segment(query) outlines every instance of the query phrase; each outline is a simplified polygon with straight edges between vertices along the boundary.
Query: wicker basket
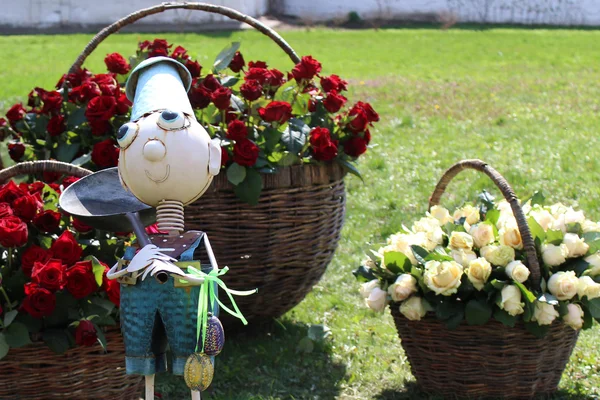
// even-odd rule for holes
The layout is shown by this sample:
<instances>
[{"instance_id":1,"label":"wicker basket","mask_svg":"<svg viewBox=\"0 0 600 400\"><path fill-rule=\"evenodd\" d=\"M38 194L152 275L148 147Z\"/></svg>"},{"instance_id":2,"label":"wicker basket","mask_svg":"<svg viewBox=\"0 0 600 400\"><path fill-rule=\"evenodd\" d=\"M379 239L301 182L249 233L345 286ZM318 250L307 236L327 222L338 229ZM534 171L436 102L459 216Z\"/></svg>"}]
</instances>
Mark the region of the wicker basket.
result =
<instances>
[{"instance_id":1,"label":"wicker basket","mask_svg":"<svg viewBox=\"0 0 600 400\"><path fill-rule=\"evenodd\" d=\"M345 189L343 181L344 170L336 164L320 166L311 165L286 168L275 174L262 176L263 190L258 206L251 207L237 199L224 173L215 178L210 189L197 201L186 208L186 229L207 231L219 264L229 266L232 270L223 278L229 287L235 289L259 288L258 294L240 299L238 305L248 320L257 319L268 320L278 317L298 304L308 293L321 277L332 258L339 240L345 212ZM112 33L144 17L172 9L200 10L220 14L249 25L271 38L296 64L301 60L291 47L275 32L255 19L228 8L210 4L196 3L164 3L157 6L135 12L104 29L93 38L70 68L69 72L76 72L95 48ZM223 315L224 324L229 325L234 321Z\"/></svg>"},{"instance_id":2,"label":"wicker basket","mask_svg":"<svg viewBox=\"0 0 600 400\"><path fill-rule=\"evenodd\" d=\"M538 395L544 395L556 391L560 378L578 338L578 332L558 321L552 325L547 336L541 339L526 331L522 322L511 329L492 319L484 326L470 326L463 322L456 330L450 330L430 313L420 321L409 321L400 312L397 303L391 305L391 310L400 339L418 384L423 391L440 394L444 396L478 398L483 397L525 399ZM464 169L474 169L485 173L493 180L510 204L517 221L527 255L532 282L539 284L541 277L533 240L524 216L513 190L502 176L490 166L479 160L465 160L454 165L447 171L439 182L430 200L429 206L437 205L445 189L454 176Z\"/></svg>"},{"instance_id":3,"label":"wicker basket","mask_svg":"<svg viewBox=\"0 0 600 400\"><path fill-rule=\"evenodd\" d=\"M89 347L79 346L61 354L54 353L42 341L34 340L32 344L21 348L12 348L6 357L0 360L0 399L5 400L19 399L36 400L62 399L127 400L138 400L143 389L143 382L140 376L125 375L124 345L119 327L111 327L105 333L107 344L107 352L103 350L99 344ZM29 174L36 175L45 172L59 173L64 175L82 177L88 175L91 171L58 161L37 161L18 164L0 171L0 182L4 182L15 176Z\"/></svg>"}]
</instances>

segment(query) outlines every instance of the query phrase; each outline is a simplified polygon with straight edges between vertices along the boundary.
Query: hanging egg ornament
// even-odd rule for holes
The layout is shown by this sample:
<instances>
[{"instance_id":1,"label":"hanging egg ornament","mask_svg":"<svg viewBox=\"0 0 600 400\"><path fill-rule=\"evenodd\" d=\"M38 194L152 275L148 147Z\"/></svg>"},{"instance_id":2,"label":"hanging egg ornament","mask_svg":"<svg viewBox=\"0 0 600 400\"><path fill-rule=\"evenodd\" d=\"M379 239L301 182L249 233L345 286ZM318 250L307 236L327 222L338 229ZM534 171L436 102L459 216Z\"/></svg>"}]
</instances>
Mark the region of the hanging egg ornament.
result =
<instances>
[{"instance_id":1,"label":"hanging egg ornament","mask_svg":"<svg viewBox=\"0 0 600 400\"><path fill-rule=\"evenodd\" d=\"M209 356L203 353L192 353L187 360L184 369L184 377L186 384L191 390L198 391L205 391L210 385L214 375L214 367Z\"/></svg>"},{"instance_id":2,"label":"hanging egg ornament","mask_svg":"<svg viewBox=\"0 0 600 400\"><path fill-rule=\"evenodd\" d=\"M204 341L204 353L210 356L215 356L219 354L222 350L224 345L225 338L224 333L224 329L219 319L215 316L210 316L207 322L206 337ZM202 343L199 343L199 347L201 347Z\"/></svg>"}]
</instances>

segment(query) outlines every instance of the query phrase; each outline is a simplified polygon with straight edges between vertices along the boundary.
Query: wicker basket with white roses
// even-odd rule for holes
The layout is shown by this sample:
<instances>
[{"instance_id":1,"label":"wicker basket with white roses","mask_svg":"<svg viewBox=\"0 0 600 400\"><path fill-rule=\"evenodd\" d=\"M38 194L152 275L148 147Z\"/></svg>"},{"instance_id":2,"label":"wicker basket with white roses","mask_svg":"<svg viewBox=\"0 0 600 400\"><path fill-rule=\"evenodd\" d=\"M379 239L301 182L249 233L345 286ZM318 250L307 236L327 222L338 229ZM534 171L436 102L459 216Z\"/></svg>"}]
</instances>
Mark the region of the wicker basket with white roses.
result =
<instances>
[{"instance_id":1,"label":"wicker basket with white roses","mask_svg":"<svg viewBox=\"0 0 600 400\"><path fill-rule=\"evenodd\" d=\"M559 203L548 207L543 204L543 196L538 192L521 205L510 186L498 172L481 160L464 160L451 167L440 180L431 198L427 215L389 238L386 245L373 253L354 274L364 282L359 290L370 308L382 312L389 303L404 349L418 383L425 391L464 396L492 396L506 398L525 398L555 391L580 330L590 328L594 319L600 320L600 224L586 219L584 213ZM480 194L478 205L467 204L452 213L437 204L451 179L464 169L474 169L486 173L503 193L505 200L497 202L486 192Z\"/></svg>"}]
</instances>

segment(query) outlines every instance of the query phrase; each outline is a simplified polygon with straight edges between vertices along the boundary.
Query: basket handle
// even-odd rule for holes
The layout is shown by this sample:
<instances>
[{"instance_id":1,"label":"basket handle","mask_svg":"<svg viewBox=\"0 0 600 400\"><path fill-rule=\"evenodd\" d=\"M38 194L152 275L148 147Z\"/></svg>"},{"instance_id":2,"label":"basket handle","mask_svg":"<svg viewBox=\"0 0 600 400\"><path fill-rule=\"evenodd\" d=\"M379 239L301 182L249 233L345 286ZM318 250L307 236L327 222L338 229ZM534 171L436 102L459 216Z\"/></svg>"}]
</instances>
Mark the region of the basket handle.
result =
<instances>
[{"instance_id":1,"label":"basket handle","mask_svg":"<svg viewBox=\"0 0 600 400\"><path fill-rule=\"evenodd\" d=\"M460 161L450 167L443 175L437 184L435 189L429 201L429 208L439 204L440 199L450 182L457 174L466 169L473 169L484 173L489 176L502 193L504 197L509 203L516 219L528 262L528 267L531 273L532 281L535 289L540 289L541 277L540 268L533 238L522 209L519 204L518 199L512 188L503 176L482 160L474 159Z\"/></svg>"},{"instance_id":2,"label":"basket handle","mask_svg":"<svg viewBox=\"0 0 600 400\"><path fill-rule=\"evenodd\" d=\"M38 161L22 162L7 168L0 170L0 182L3 183L16 176L33 174L47 172L59 173L70 176L83 177L91 174L92 171L67 163L53 160L40 160Z\"/></svg>"},{"instance_id":3,"label":"basket handle","mask_svg":"<svg viewBox=\"0 0 600 400\"><path fill-rule=\"evenodd\" d=\"M272 29L266 26L259 21L236 10L230 8L212 4L202 3L174 3L166 2L159 5L139 10L130 14L101 30L87 45L70 68L68 73L73 73L79 70L88 56L94 51L101 42L113 33L130 24L147 16L174 9L183 9L204 11L223 15L235 20L245 23L253 27L270 38L286 52L295 65L300 62L300 58L286 41Z\"/></svg>"}]
</instances>

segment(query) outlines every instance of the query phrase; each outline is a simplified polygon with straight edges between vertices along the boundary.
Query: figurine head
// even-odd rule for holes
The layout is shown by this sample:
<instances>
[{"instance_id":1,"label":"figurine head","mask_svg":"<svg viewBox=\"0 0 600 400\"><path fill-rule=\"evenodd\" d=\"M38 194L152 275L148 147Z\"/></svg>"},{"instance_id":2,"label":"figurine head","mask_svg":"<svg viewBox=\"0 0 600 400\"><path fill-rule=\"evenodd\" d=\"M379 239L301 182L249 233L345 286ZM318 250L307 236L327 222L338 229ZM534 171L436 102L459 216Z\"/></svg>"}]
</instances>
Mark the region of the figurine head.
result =
<instances>
[{"instance_id":1,"label":"figurine head","mask_svg":"<svg viewBox=\"0 0 600 400\"><path fill-rule=\"evenodd\" d=\"M203 194L220 168L221 151L201 125L197 122L186 93L191 83L191 77L185 66L174 60L163 56L149 59L137 66L128 79L126 90L128 98L133 101L131 122L125 124L118 131L117 140L121 149L118 168L122 183L141 201L152 206L157 206L161 200L179 200L185 205L191 203Z\"/></svg>"}]
</instances>

